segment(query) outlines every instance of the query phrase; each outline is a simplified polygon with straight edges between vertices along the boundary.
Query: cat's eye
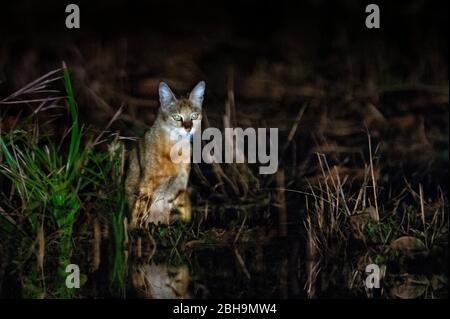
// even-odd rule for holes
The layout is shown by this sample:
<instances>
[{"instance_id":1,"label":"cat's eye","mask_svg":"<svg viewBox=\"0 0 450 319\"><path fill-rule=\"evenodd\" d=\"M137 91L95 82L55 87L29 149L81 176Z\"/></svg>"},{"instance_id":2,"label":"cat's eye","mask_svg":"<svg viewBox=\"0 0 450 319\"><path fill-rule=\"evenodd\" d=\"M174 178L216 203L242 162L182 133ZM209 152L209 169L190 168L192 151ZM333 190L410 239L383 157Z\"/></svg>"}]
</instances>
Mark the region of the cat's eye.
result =
<instances>
[{"instance_id":1,"label":"cat's eye","mask_svg":"<svg viewBox=\"0 0 450 319\"><path fill-rule=\"evenodd\" d=\"M199 113L195 112L191 114L191 119L194 120L198 119L199 115Z\"/></svg>"},{"instance_id":2,"label":"cat's eye","mask_svg":"<svg viewBox=\"0 0 450 319\"><path fill-rule=\"evenodd\" d=\"M182 121L182 116L178 114L172 114L172 118L176 121Z\"/></svg>"}]
</instances>

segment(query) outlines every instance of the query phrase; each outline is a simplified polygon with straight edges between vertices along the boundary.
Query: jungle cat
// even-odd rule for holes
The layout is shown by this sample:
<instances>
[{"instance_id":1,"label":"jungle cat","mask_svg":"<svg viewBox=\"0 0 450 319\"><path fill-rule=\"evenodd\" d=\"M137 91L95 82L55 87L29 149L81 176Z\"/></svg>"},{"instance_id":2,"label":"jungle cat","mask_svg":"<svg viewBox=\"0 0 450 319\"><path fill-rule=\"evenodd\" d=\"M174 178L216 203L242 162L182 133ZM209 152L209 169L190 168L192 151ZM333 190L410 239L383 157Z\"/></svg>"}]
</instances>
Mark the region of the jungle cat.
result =
<instances>
[{"instance_id":1,"label":"jungle cat","mask_svg":"<svg viewBox=\"0 0 450 319\"><path fill-rule=\"evenodd\" d=\"M202 106L205 89L205 81L200 81L187 97L177 98L166 83L162 82L159 85L159 97L160 107L155 121L150 130L146 132L144 137L130 153L128 169L125 182L125 190L128 203L131 213L130 228L145 228L150 223L159 224L157 223L168 224L175 220L189 221L191 217L191 209L189 197L187 191L187 186L190 170L190 161L178 162L172 160L171 151L176 143L181 140L186 142L190 153L191 146L190 141L194 133L200 129Z\"/></svg>"}]
</instances>

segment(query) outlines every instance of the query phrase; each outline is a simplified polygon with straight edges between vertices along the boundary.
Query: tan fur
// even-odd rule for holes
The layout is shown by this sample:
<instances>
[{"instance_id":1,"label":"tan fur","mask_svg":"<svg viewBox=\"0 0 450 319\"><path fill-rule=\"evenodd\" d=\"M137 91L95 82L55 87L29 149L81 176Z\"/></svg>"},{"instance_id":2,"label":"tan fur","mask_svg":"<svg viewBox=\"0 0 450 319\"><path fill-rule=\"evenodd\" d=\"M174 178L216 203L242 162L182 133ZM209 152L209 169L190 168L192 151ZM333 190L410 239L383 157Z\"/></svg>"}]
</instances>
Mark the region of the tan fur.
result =
<instances>
[{"instance_id":1,"label":"tan fur","mask_svg":"<svg viewBox=\"0 0 450 319\"><path fill-rule=\"evenodd\" d=\"M144 137L130 153L129 166L125 183L125 189L129 206L131 211L131 228L140 228L145 227L150 223L157 223L167 224L178 218L188 222L191 218L191 209L187 186L190 170L190 163L176 163L172 161L170 153L177 141L170 138L171 133L189 134L199 129L201 118L201 104L203 97L204 83L200 82L188 98L177 99L165 84L160 84L160 95L161 107L154 124ZM202 83L201 99L193 95ZM184 119L180 121L174 120L173 114L178 114ZM195 121L190 118L194 112L200 115ZM167 99L169 92L172 96ZM166 91L161 91L161 86Z\"/></svg>"},{"instance_id":2,"label":"tan fur","mask_svg":"<svg viewBox=\"0 0 450 319\"><path fill-rule=\"evenodd\" d=\"M154 299L190 299L188 288L190 280L189 270L186 265L176 266L149 264L145 264L141 265L133 265L131 269L131 281L133 286L140 297Z\"/></svg>"}]
</instances>

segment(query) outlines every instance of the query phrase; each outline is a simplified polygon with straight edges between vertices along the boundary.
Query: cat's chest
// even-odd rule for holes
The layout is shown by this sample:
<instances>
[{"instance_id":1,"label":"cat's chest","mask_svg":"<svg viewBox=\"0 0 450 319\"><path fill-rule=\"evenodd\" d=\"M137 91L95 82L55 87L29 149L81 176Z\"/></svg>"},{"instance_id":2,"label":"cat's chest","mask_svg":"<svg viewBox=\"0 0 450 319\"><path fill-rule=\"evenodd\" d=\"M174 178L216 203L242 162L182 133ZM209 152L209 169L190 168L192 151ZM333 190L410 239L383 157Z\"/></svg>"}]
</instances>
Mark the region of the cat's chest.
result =
<instances>
[{"instance_id":1,"label":"cat's chest","mask_svg":"<svg viewBox=\"0 0 450 319\"><path fill-rule=\"evenodd\" d=\"M192 149L189 141L184 143L179 144L172 142L167 141L167 139L161 139L158 143L154 149L154 155L157 159L157 164L160 169L170 174L171 173L176 174L184 172L189 171L190 165L191 153Z\"/></svg>"},{"instance_id":2,"label":"cat's chest","mask_svg":"<svg viewBox=\"0 0 450 319\"><path fill-rule=\"evenodd\" d=\"M140 166L144 168L144 173L141 181L145 183L151 183L156 186L169 180L187 179L190 171L190 156L185 157L181 156L180 149L177 144L170 142L162 131L155 130L146 137L144 156L142 156ZM191 149L190 143L186 144L187 148L184 149L185 154L190 155Z\"/></svg>"},{"instance_id":3,"label":"cat's chest","mask_svg":"<svg viewBox=\"0 0 450 319\"><path fill-rule=\"evenodd\" d=\"M153 187L158 187L163 184L169 184L186 185L189 177L191 163L180 162L180 164L172 159L169 152L167 149L160 149L157 151L153 152L152 156L146 157L141 165L148 168L142 178L142 183L155 185Z\"/></svg>"}]
</instances>

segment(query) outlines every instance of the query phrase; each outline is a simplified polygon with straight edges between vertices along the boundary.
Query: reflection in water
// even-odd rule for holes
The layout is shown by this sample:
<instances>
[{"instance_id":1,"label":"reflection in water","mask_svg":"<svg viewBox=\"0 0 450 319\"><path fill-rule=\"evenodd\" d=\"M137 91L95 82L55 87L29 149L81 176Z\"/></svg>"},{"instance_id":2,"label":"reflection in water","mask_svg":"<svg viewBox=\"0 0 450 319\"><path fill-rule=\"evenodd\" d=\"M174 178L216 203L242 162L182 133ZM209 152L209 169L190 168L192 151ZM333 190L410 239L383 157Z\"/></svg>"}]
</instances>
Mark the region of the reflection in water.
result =
<instances>
[{"instance_id":1,"label":"reflection in water","mask_svg":"<svg viewBox=\"0 0 450 319\"><path fill-rule=\"evenodd\" d=\"M441 248L422 253L393 258L377 259L373 247L349 247L343 251L341 247L326 246L326 250L319 246L313 231L306 225L305 240L296 238L274 239L265 244L243 244L230 247L208 245L200 246L183 251L156 249L154 243L137 240L137 245L125 251L116 250L103 253L101 263L94 257L91 262L99 268L81 264L81 269L91 269L90 273L79 291L79 296L89 298L119 297L124 298L162 298L166 299L209 298L221 299L230 298L390 298L448 298L448 273L442 271L448 269L448 249ZM20 286L6 275L5 263L6 256L0 255L0 296L21 296ZM380 289L368 289L365 284L367 265L377 263L380 268ZM110 249L111 245L101 245L105 249Z\"/></svg>"},{"instance_id":2,"label":"reflection in water","mask_svg":"<svg viewBox=\"0 0 450 319\"><path fill-rule=\"evenodd\" d=\"M228 248L221 248L208 246L197 248L189 252L189 257L185 256L187 262L181 263L179 258L175 261L171 260L170 253L163 250L157 250L155 255L145 261L141 258L131 258L129 268L129 284L132 294L140 298L169 298L173 299L188 298L267 298L271 297L282 298L302 297L300 277L302 273L300 260L301 246L299 241L295 241L292 246L284 244L264 246L259 245Z\"/></svg>"},{"instance_id":3,"label":"reflection in water","mask_svg":"<svg viewBox=\"0 0 450 319\"><path fill-rule=\"evenodd\" d=\"M189 278L189 269L187 265L175 266L170 266L163 264L150 264L134 265L132 268L131 278L132 284L138 295L143 298L162 299L189 299L190 297L188 292Z\"/></svg>"},{"instance_id":4,"label":"reflection in water","mask_svg":"<svg viewBox=\"0 0 450 319\"><path fill-rule=\"evenodd\" d=\"M344 255L329 250L325 257L319 248L313 231L307 232L306 241L300 239L294 240L274 241L267 245L247 245L230 248L211 246L201 246L184 253L178 252L159 250L144 262L139 258L129 260L128 275L129 297L136 296L140 298L169 298L174 299L189 298L316 298L433 298L446 296L445 290L448 289L448 276L429 273L421 275L427 268L415 269L416 274L404 275L414 270L400 268L394 264L381 265L383 276L380 290L370 290L365 287L365 266L372 261L366 250L362 256L352 250L352 255Z\"/></svg>"}]
</instances>

